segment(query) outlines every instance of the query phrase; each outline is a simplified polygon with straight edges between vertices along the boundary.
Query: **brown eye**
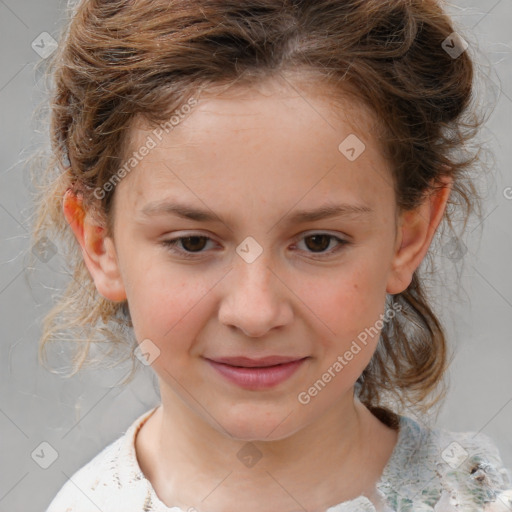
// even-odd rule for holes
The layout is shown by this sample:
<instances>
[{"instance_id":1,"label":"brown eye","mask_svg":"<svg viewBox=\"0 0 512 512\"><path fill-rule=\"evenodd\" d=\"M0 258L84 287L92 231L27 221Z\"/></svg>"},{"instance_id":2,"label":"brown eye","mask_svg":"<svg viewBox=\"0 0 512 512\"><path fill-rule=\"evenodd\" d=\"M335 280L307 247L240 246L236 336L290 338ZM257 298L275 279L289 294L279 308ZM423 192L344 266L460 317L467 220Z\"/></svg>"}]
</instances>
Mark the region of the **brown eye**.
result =
<instances>
[{"instance_id":1,"label":"brown eye","mask_svg":"<svg viewBox=\"0 0 512 512\"><path fill-rule=\"evenodd\" d=\"M187 251L192 252L201 251L207 243L200 242L203 241L208 240L208 238L203 236L193 236L189 237L185 237L180 239L182 242L182 247Z\"/></svg>"},{"instance_id":2,"label":"brown eye","mask_svg":"<svg viewBox=\"0 0 512 512\"><path fill-rule=\"evenodd\" d=\"M303 237L304 243L307 252L314 254L318 254L320 257L327 256L336 252L341 249L343 245L348 245L349 242L333 235L326 233L315 233L315 234ZM335 241L338 246L333 249L329 250L328 249L332 241Z\"/></svg>"},{"instance_id":3,"label":"brown eye","mask_svg":"<svg viewBox=\"0 0 512 512\"><path fill-rule=\"evenodd\" d=\"M204 236L190 236L186 237L180 237L173 239L161 241L163 246L173 253L178 254L186 258L193 258L197 256L200 256L207 243L211 238ZM178 248L179 243L184 249Z\"/></svg>"},{"instance_id":4,"label":"brown eye","mask_svg":"<svg viewBox=\"0 0 512 512\"><path fill-rule=\"evenodd\" d=\"M306 244L309 249L316 251L323 251L329 247L330 241L333 237L329 235L322 234L318 235L306 236L304 240L312 240L312 244L306 243Z\"/></svg>"}]
</instances>

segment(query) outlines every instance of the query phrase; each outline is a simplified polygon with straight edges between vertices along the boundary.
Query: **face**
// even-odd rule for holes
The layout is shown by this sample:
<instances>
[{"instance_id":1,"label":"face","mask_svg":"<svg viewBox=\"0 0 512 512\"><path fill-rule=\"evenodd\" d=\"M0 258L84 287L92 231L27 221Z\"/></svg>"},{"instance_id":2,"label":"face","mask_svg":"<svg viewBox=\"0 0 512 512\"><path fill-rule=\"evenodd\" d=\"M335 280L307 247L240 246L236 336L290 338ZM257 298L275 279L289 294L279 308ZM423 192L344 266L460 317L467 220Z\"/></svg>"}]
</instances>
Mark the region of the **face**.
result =
<instances>
[{"instance_id":1,"label":"face","mask_svg":"<svg viewBox=\"0 0 512 512\"><path fill-rule=\"evenodd\" d=\"M173 397L187 406L191 416L239 439L282 439L301 429L352 395L353 385L371 359L377 344L387 293L397 293L396 274L392 272L401 238L397 233L395 201L390 168L370 134L368 113L347 101L346 108L335 112L324 97L274 81L239 94L203 95L186 119L158 140L150 127L134 126L130 150L135 151L152 138L158 143L116 187L114 206L114 260L130 310L137 341L150 340L160 351L152 365L160 380L162 396ZM255 359L271 356L285 356L295 360L305 358L286 379L268 387L233 382L208 361L239 356ZM337 215L302 217L299 212L318 210L345 205ZM202 210L210 219L194 219L176 213L176 208ZM352 134L351 144L341 143Z\"/></svg>"}]
</instances>

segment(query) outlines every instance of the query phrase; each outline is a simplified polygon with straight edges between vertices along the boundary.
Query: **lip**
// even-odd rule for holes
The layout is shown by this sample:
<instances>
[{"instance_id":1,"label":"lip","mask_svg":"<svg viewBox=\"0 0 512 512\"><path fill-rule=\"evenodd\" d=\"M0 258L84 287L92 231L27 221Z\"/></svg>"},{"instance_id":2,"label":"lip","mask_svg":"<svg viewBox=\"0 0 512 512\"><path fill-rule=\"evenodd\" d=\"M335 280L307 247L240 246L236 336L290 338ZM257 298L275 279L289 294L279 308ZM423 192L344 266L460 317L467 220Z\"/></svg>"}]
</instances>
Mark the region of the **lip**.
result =
<instances>
[{"instance_id":1,"label":"lip","mask_svg":"<svg viewBox=\"0 0 512 512\"><path fill-rule=\"evenodd\" d=\"M238 356L236 357L226 357L224 358L208 359L214 362L226 364L232 366L252 368L253 367L265 367L297 361L305 357L276 356L269 356L261 358L250 358L243 356Z\"/></svg>"},{"instance_id":2,"label":"lip","mask_svg":"<svg viewBox=\"0 0 512 512\"><path fill-rule=\"evenodd\" d=\"M237 366L233 364L229 364L216 360L206 359L207 362L220 374L229 381L245 389L252 390L257 390L268 389L278 385L292 376L305 362L309 358L295 359L285 358L289 361L270 365L271 358L267 358L259 360L259 364L264 364L267 366L259 367L254 366L255 360L247 360L247 358L228 358L232 361L235 360L239 363L247 364L251 363L253 366Z\"/></svg>"}]
</instances>

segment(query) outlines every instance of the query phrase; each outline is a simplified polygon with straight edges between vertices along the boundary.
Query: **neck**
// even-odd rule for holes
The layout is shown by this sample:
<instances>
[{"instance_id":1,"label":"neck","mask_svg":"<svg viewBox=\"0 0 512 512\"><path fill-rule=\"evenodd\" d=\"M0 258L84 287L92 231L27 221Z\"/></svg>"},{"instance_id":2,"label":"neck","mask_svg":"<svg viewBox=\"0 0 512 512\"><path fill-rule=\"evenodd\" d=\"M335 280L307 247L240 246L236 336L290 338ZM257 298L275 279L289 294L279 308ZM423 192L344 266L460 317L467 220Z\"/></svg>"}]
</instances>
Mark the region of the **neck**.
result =
<instances>
[{"instance_id":1,"label":"neck","mask_svg":"<svg viewBox=\"0 0 512 512\"><path fill-rule=\"evenodd\" d=\"M242 440L231 437L214 418L208 423L194 413L169 389L161 383L162 404L150 419L152 426L139 434L136 445L141 468L152 484L159 498L168 506L177 506L187 511L192 506L198 511L222 512L231 509L234 503L243 504L244 511L262 510L262 503L268 503L263 509L284 511L301 509L325 511L327 507L367 494L379 478L383 463L374 471L370 470L371 439L375 437L375 422L379 422L353 395L353 389L349 390L342 399L313 422L282 439L264 440Z\"/></svg>"}]
</instances>

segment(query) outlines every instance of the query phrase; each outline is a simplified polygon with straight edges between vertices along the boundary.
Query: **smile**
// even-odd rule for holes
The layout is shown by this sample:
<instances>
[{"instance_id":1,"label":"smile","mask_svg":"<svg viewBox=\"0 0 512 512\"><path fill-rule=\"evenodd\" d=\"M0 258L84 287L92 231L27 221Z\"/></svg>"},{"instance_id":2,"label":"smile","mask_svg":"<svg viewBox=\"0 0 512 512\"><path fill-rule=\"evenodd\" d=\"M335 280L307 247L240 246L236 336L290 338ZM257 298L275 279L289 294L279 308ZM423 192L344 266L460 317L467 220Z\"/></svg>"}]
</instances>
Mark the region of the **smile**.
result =
<instances>
[{"instance_id":1,"label":"smile","mask_svg":"<svg viewBox=\"0 0 512 512\"><path fill-rule=\"evenodd\" d=\"M252 390L256 390L267 389L276 386L291 377L304 363L309 357L285 363L262 367L244 367L231 365L206 359L209 364L221 375L229 381L245 389Z\"/></svg>"}]
</instances>

